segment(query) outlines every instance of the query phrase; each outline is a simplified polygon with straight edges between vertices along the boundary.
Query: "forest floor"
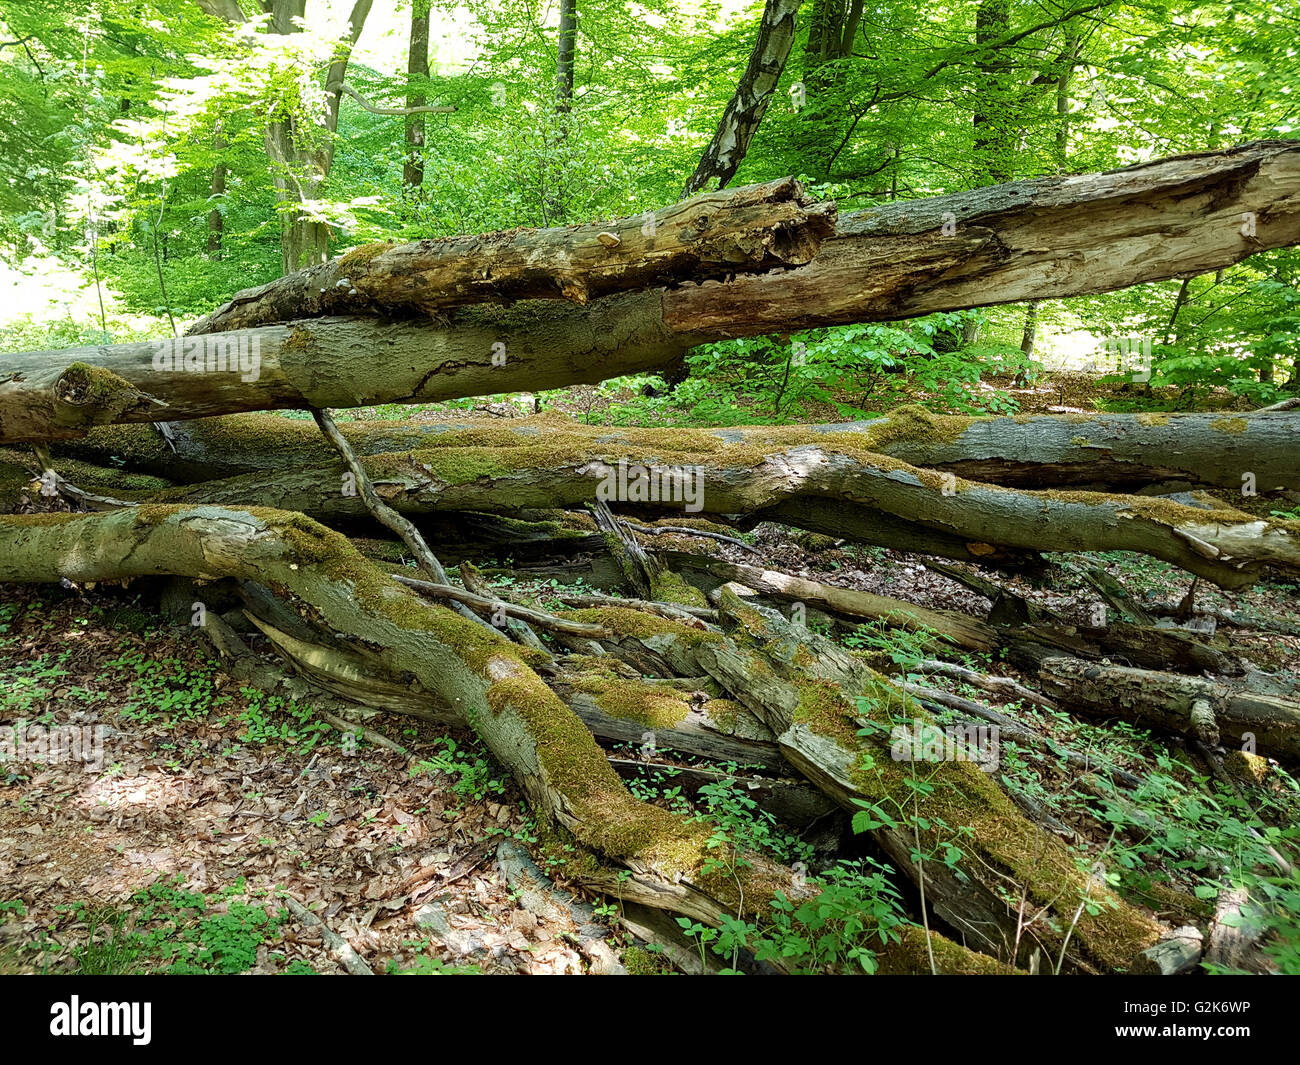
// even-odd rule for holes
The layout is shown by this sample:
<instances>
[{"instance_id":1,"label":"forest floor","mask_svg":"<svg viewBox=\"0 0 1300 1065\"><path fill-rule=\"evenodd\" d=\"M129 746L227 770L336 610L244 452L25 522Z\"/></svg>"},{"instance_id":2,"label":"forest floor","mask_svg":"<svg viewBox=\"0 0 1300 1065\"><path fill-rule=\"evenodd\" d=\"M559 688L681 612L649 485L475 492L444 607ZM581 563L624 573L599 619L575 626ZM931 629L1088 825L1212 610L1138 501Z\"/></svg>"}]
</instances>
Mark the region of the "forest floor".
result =
<instances>
[{"instance_id":1,"label":"forest floor","mask_svg":"<svg viewBox=\"0 0 1300 1065\"><path fill-rule=\"evenodd\" d=\"M501 840L537 841L517 788L485 757L474 738L394 714L368 714L364 724L407 748L407 757L318 721L310 706L287 703L234 680L195 628L159 617L156 595L138 583L129 588L0 587L0 725L103 726L102 762L0 765L0 972L342 972L341 962L315 925L281 908L286 895L309 907L377 972L583 973L591 967L580 949L579 922L551 909L523 908L496 864ZM768 566L791 574L983 617L990 602L910 555L763 524L749 538ZM1179 923L1196 915L1167 911L1150 873L1162 865L1171 881L1188 890L1195 879L1156 839L1116 845L1117 823L1056 762L1030 758L1009 744L1002 771L1012 774L1083 844L1115 854L1129 889L1162 918ZM1075 750L1146 777L1158 769L1189 786L1203 784L1192 769L1166 765L1172 739L1023 705L937 676L925 683L986 702ZM601 586L600 568L580 556L556 570L498 578L516 601L554 605L559 594ZM1093 556L1142 603L1181 597L1191 580L1160 561L1116 555ZM1227 645L1259 669L1300 687L1300 637L1232 630ZM1300 591L1294 584L1262 583L1242 593L1200 588L1197 602L1296 620ZM1003 584L1028 600L1083 623L1096 593L1060 569L1048 585L1007 577ZM682 795L661 755L655 772L637 782L638 795L674 808L708 810L707 801ZM754 556L724 543L664 535L655 545L751 563ZM898 649L880 627L865 626L847 645L883 660ZM1085 398L1068 379L1043 384L1031 412ZM1300 803L1283 776L1274 789L1278 815L1300 816ZM1035 684L1005 663L970 654L967 666ZM597 907L619 944L617 908ZM552 856L545 870L563 887L564 866ZM272 661L268 645L258 636L253 648Z\"/></svg>"}]
</instances>

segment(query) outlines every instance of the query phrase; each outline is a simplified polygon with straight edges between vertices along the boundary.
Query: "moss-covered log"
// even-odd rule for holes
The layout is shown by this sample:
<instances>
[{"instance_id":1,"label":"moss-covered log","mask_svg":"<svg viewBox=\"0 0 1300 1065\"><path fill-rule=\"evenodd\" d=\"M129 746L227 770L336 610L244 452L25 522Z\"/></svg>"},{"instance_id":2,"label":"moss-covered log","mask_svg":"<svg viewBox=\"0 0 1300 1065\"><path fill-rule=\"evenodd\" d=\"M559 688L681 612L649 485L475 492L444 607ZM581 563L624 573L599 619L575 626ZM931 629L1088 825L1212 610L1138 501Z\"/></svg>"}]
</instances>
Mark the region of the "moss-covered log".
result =
<instances>
[{"instance_id":1,"label":"moss-covered log","mask_svg":"<svg viewBox=\"0 0 1300 1065\"><path fill-rule=\"evenodd\" d=\"M485 430L482 421L415 422L361 421L340 424L341 431L360 456L478 442L504 448L536 444L542 436L560 431L575 440L625 441L629 452L652 452L676 438L690 437L695 450L793 446L852 435L862 448L917 466L979 482L1034 489L1079 488L1131 492L1202 486L1241 490L1249 473L1258 492L1300 489L1300 414L1288 412L1232 414L1084 414L982 417L939 415L909 405L877 420L807 426L752 426L682 431L587 425L551 416L510 419ZM183 481L207 480L243 473L291 469L331 461L334 456L310 424L257 414L174 424L171 446L147 426L93 428L84 438L61 443L55 450L102 464L118 458L130 467Z\"/></svg>"},{"instance_id":2,"label":"moss-covered log","mask_svg":"<svg viewBox=\"0 0 1300 1065\"><path fill-rule=\"evenodd\" d=\"M503 449L492 430L470 430L439 438L439 447L368 457L364 466L388 504L405 513L472 511L508 514L522 509L575 507L602 498L641 510L773 517L817 531L949 558L993 560L1005 552L1127 550L1159 557L1226 588L1252 584L1266 565L1300 573L1300 522L1253 517L1205 497L1184 504L1152 497L1064 491L1018 491L917 468L865 449L859 434L819 434L812 443L784 447L724 443L711 434L669 429L643 437L635 446L557 427L527 443ZM363 500L343 494L340 467L321 466L207 482L161 493L155 501L175 503L268 504L330 520L366 515Z\"/></svg>"},{"instance_id":3,"label":"moss-covered log","mask_svg":"<svg viewBox=\"0 0 1300 1065\"><path fill-rule=\"evenodd\" d=\"M581 845L570 871L574 878L620 898L717 924L725 914L761 915L777 890L795 899L815 893L788 869L752 852L734 863L721 862L711 826L638 801L629 793L581 721L533 670L533 654L445 609L424 602L365 561L344 537L300 515L262 508L143 506L108 513L7 516L0 520L0 583L115 580L175 574L202 580L235 578L292 600L333 638L367 648L348 668L384 671L417 696L423 690L439 718L471 725L519 783L552 840L570 839ZM937 934L922 938L910 929L903 940L884 948L884 966L890 971L923 971L921 957L933 952L940 972L994 972L997 964ZM626 689L605 707L628 716ZM722 700L714 701L715 728L729 715ZM644 684L646 696L661 697L666 689ZM677 717L658 700L652 712Z\"/></svg>"},{"instance_id":4,"label":"moss-covered log","mask_svg":"<svg viewBox=\"0 0 1300 1065\"><path fill-rule=\"evenodd\" d=\"M584 725L533 670L534 654L442 607L428 604L364 560L343 536L299 515L263 508L143 506L105 514L8 516L0 520L0 582L103 581L155 575L177 575L203 579L234 577L257 582L302 603L321 626L369 648L386 672L417 692L425 690L478 732L494 755L515 777L538 815L576 840L590 854L630 872L625 880L593 864L590 876L609 879L624 896L712 922L740 905L740 887L732 877L705 872L710 827L633 799ZM761 905L776 889L799 893L789 871L754 854L742 879L752 905Z\"/></svg>"},{"instance_id":5,"label":"moss-covered log","mask_svg":"<svg viewBox=\"0 0 1300 1065\"><path fill-rule=\"evenodd\" d=\"M1159 925L1080 871L1080 858L1028 820L982 768L974 751L964 760L923 761L920 747L909 748L918 760L894 760L900 728L908 738L931 720L926 712L894 684L831 642L723 592L720 609L731 625L730 638L615 608L575 612L574 617L600 623L666 658L680 670L705 670L769 727L786 759L849 812L870 812L874 838L899 867L923 887L927 905L970 945L1002 959L1025 961L1036 946L1048 968L1064 955L1066 966L1085 971L1125 969L1159 937Z\"/></svg>"},{"instance_id":6,"label":"moss-covered log","mask_svg":"<svg viewBox=\"0 0 1300 1065\"><path fill-rule=\"evenodd\" d=\"M697 569L726 582L736 582L777 599L794 602L852 619L884 620L893 627L933 633L957 646L982 651L991 649L998 644L998 635L993 626L961 612L923 607L916 604L851 588L839 587L756 566L737 564L682 552L655 552L674 569Z\"/></svg>"}]
</instances>

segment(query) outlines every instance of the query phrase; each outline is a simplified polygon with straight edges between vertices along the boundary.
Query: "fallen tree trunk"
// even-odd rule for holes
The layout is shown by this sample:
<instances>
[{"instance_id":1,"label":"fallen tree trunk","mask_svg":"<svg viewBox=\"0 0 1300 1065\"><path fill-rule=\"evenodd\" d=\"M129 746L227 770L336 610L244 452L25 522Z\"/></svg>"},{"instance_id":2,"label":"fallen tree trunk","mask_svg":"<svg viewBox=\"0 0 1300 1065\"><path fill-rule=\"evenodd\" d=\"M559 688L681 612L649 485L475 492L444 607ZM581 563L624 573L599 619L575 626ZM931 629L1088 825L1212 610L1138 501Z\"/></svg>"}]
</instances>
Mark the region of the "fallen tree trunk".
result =
<instances>
[{"instance_id":1,"label":"fallen tree trunk","mask_svg":"<svg viewBox=\"0 0 1300 1065\"><path fill-rule=\"evenodd\" d=\"M912 467L857 447L856 438L819 437L820 443L769 451L755 447L731 449L681 430L663 436L665 449L651 457L611 442L555 430L534 444L503 450L489 446L445 447L366 458L363 465L388 505L406 514L453 510L510 513L529 508L566 508L602 499L663 511L772 517L813 530L950 558L994 560L1003 548L1018 552L1128 550L1159 557L1224 587L1242 587L1255 581L1266 565L1300 573L1300 523L1278 519L1257 519L1211 500L1189 505L1148 497L1076 492L1025 492L969 482ZM269 475L248 475L160 492L155 501L173 503L268 504L328 519L360 517L368 513L362 499L341 494L338 468L319 467Z\"/></svg>"},{"instance_id":2,"label":"fallen tree trunk","mask_svg":"<svg viewBox=\"0 0 1300 1065\"><path fill-rule=\"evenodd\" d=\"M325 318L208 336L100 347L5 355L0 366L0 443L76 438L94 425L182 420L257 410L344 408L385 403L422 403L497 392L539 391L672 365L693 342L664 328L659 289L609 297L590 305L554 304L540 314L535 304L459 308L443 323L398 322L361 318Z\"/></svg>"},{"instance_id":3,"label":"fallen tree trunk","mask_svg":"<svg viewBox=\"0 0 1300 1065\"><path fill-rule=\"evenodd\" d=\"M569 871L574 878L624 899L716 924L725 916L760 914L777 891L797 900L815 895L793 872L756 853L738 853L720 869L712 826L633 799L584 725L532 670L533 655L443 607L429 605L364 561L345 538L300 515L262 508L140 506L108 513L10 516L0 523L0 582L102 581L170 574L208 580L230 577L260 584L304 607L307 616L337 638L358 641L384 672L446 707L452 718L472 727L520 785L534 811L555 831L566 833L583 848ZM887 971L920 971L925 957L933 955L941 972L997 972L997 964L935 933L920 940L908 931L898 942L881 944L882 964Z\"/></svg>"},{"instance_id":4,"label":"fallen tree trunk","mask_svg":"<svg viewBox=\"0 0 1300 1065\"><path fill-rule=\"evenodd\" d=\"M195 358L205 372L177 370L150 344L9 355L0 382L0 443L71 437L96 424L186 419L251 410L424 402L468 395L558 387L672 365L687 348L706 341L864 321L896 320L942 310L1098 292L1221 268L1258 251L1300 243L1300 143L1277 141L1167 159L1105 174L1035 179L916 202L891 204L845 218L812 262L802 267L750 278L612 296L581 307L530 302L511 308L457 308L435 327L334 318L215 335L252 357L254 337L260 346L257 376L242 362L230 371L228 351L208 338L186 338L182 360ZM1242 235L1242 213L1255 218L1254 237ZM1161 237L1153 248L1153 218Z\"/></svg>"},{"instance_id":5,"label":"fallen tree trunk","mask_svg":"<svg viewBox=\"0 0 1300 1065\"><path fill-rule=\"evenodd\" d=\"M869 620L884 620L893 627L935 633L958 646L973 650L989 650L998 644L994 628L977 619L955 611L931 609L904 601L854 589L838 587L772 570L677 552L655 552L677 570L695 568L726 581L738 582L756 591L790 602L796 602L844 616Z\"/></svg>"},{"instance_id":6,"label":"fallen tree trunk","mask_svg":"<svg viewBox=\"0 0 1300 1065\"><path fill-rule=\"evenodd\" d=\"M584 425L567 419L526 417L485 426L482 420L409 423L386 421L341 422L339 429L360 456L476 443L501 448L535 445L542 434L560 433L573 440L625 441L629 452L661 450L674 439L691 439L693 448L737 451L840 441L917 466L990 484L1037 489L1091 486L1115 492L1190 485L1242 489L1244 474L1253 473L1258 491L1300 488L1300 414L1092 414L976 418L933 414L919 407L904 407L879 420L808 426L769 426L676 430ZM56 451L104 465L122 459L128 467L182 481L208 480L243 473L292 469L333 461L333 454L310 423L252 414L173 424L170 444L147 425L92 428L84 438L58 443Z\"/></svg>"},{"instance_id":7,"label":"fallen tree trunk","mask_svg":"<svg viewBox=\"0 0 1300 1065\"><path fill-rule=\"evenodd\" d=\"M925 904L973 945L1007 961L1027 959L1036 945L1054 960L1063 953L1071 967L1083 970L1126 968L1160 933L1154 922L1084 877L1067 848L1029 822L973 759L919 763L894 760L895 727L911 731L914 722L929 723L928 715L897 687L834 644L724 591L719 604L731 627L732 637L703 633L660 618L650 625L637 612L610 608L573 613L580 620L599 623L666 658L679 670L704 670L769 727L787 761L852 814L870 813L870 832L894 863L920 886ZM1072 915L1085 897L1096 904L1067 937Z\"/></svg>"},{"instance_id":8,"label":"fallen tree trunk","mask_svg":"<svg viewBox=\"0 0 1300 1065\"><path fill-rule=\"evenodd\" d=\"M1123 666L1085 662L1068 658L1052 658L1043 662L1038 673L1045 690L1064 707L1094 716L1117 717L1138 725L1205 739L1206 728L1218 733L1210 742L1238 745L1252 753L1256 749L1293 761L1300 758L1300 700L1237 690L1211 680Z\"/></svg>"},{"instance_id":9,"label":"fallen tree trunk","mask_svg":"<svg viewBox=\"0 0 1300 1065\"><path fill-rule=\"evenodd\" d=\"M624 896L715 923L723 913L735 913L741 889L731 877L706 874L709 828L632 798L585 727L533 671L531 653L443 607L429 605L366 563L345 538L299 515L261 508L145 507L103 514L10 516L0 523L0 582L100 581L169 574L205 579L232 577L253 580L303 602L326 629L372 647L386 672L446 703L465 725L472 725L496 757L514 775L534 809L596 855L631 871L619 884ZM745 871L764 883L748 894L758 904L778 888L799 893L788 871L755 854Z\"/></svg>"},{"instance_id":10,"label":"fallen tree trunk","mask_svg":"<svg viewBox=\"0 0 1300 1065\"><path fill-rule=\"evenodd\" d=\"M608 294L807 264L836 226L834 204L815 204L794 179L784 178L769 183L706 193L660 210L606 222L541 229L520 228L481 235L424 240L408 244L372 244L349 252L339 258L237 293L229 302L194 324L186 335L222 332L327 315L410 314L426 316L465 304L559 298L582 304Z\"/></svg>"}]
</instances>

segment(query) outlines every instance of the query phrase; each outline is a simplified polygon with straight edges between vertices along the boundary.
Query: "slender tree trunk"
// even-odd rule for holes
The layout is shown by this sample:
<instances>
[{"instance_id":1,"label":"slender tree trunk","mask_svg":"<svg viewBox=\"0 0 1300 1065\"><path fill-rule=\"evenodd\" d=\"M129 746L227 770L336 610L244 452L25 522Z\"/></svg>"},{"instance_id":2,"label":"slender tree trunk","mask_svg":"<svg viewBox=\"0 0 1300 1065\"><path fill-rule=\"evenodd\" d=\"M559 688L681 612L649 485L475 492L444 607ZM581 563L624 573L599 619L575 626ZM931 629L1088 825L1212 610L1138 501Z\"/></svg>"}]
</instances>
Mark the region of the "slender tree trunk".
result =
<instances>
[{"instance_id":1,"label":"slender tree trunk","mask_svg":"<svg viewBox=\"0 0 1300 1065\"><path fill-rule=\"evenodd\" d=\"M1037 323L1040 305L1039 301L1033 300L1026 304L1024 323L1020 348L1027 360L1033 358L1035 350Z\"/></svg>"},{"instance_id":2,"label":"slender tree trunk","mask_svg":"<svg viewBox=\"0 0 1300 1065\"><path fill-rule=\"evenodd\" d=\"M210 200L212 207L207 216L208 233L206 251L210 259L217 260L221 258L224 233L224 215L221 209L221 201L225 194L227 171L224 162L218 161L213 168L210 189ZM214 136L214 150L221 152L225 147L225 140L218 122Z\"/></svg>"},{"instance_id":3,"label":"slender tree trunk","mask_svg":"<svg viewBox=\"0 0 1300 1065\"><path fill-rule=\"evenodd\" d=\"M336 50L326 75L327 94L323 113L310 119L290 114L279 114L268 125L265 142L272 166L272 180L277 192L281 227L282 271L287 274L304 267L317 265L328 260L331 235L329 224L311 216L307 203L319 199L330 174L334 154L333 137L337 128L341 91L352 51L372 7L373 0L356 0L350 12L348 32ZM305 17L306 0L269 0L272 32L285 35L301 31L295 20ZM318 128L309 130L300 127L305 121Z\"/></svg>"},{"instance_id":4,"label":"slender tree trunk","mask_svg":"<svg viewBox=\"0 0 1300 1065\"><path fill-rule=\"evenodd\" d=\"M557 39L557 53L555 103L555 108L558 113L568 113L571 109L574 92L574 71L578 21L577 0L560 0L560 9Z\"/></svg>"},{"instance_id":5,"label":"slender tree trunk","mask_svg":"<svg viewBox=\"0 0 1300 1065\"><path fill-rule=\"evenodd\" d=\"M845 0L813 0L808 37L804 53L805 72L811 70L839 55L844 36Z\"/></svg>"},{"instance_id":6,"label":"slender tree trunk","mask_svg":"<svg viewBox=\"0 0 1300 1065\"><path fill-rule=\"evenodd\" d=\"M1065 52L1065 62L1056 86L1056 100L1057 126L1055 134L1055 142L1058 172L1065 173L1068 169L1068 156L1070 125L1069 115L1070 109L1071 87L1083 38L1077 34L1069 36Z\"/></svg>"},{"instance_id":7,"label":"slender tree trunk","mask_svg":"<svg viewBox=\"0 0 1300 1065\"><path fill-rule=\"evenodd\" d=\"M854 42L860 26L864 5L864 0L852 0L850 8L844 26L839 53L840 58L846 58L852 55Z\"/></svg>"},{"instance_id":8,"label":"slender tree trunk","mask_svg":"<svg viewBox=\"0 0 1300 1065\"><path fill-rule=\"evenodd\" d=\"M757 38L747 66L708 146L684 188L684 196L690 196L716 182L716 188L725 187L740 166L770 104L772 96L784 71L794 39L797 13L801 0L767 0Z\"/></svg>"},{"instance_id":9,"label":"slender tree trunk","mask_svg":"<svg viewBox=\"0 0 1300 1065\"><path fill-rule=\"evenodd\" d=\"M428 0L412 0L407 70L409 79L423 79L429 76L429 11ZM417 194L424 177L425 119L423 113L407 114L405 121L405 140L407 152L404 164L403 181L409 193ZM422 88L412 86L407 92L406 103L407 108L425 107L427 101Z\"/></svg>"},{"instance_id":10,"label":"slender tree trunk","mask_svg":"<svg viewBox=\"0 0 1300 1065\"><path fill-rule=\"evenodd\" d=\"M1008 112L1009 104L1006 81L1009 65L1000 51L980 51L976 64L979 78L976 88L977 105L974 115L974 149L977 184L995 184L1010 180L1013 135L1010 128L1012 117ZM975 41L977 48L983 49L1007 36L1010 26L1010 0L980 0L976 15Z\"/></svg>"}]
</instances>

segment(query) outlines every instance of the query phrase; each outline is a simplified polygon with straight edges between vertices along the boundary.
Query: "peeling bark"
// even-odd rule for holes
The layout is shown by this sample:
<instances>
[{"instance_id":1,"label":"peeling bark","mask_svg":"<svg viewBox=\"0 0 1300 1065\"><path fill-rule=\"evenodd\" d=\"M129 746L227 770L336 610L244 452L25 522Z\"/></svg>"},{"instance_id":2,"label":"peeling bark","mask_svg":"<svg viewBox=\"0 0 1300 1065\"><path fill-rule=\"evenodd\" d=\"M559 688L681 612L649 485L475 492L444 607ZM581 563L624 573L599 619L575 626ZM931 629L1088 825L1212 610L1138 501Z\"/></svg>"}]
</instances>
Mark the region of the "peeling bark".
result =
<instances>
[{"instance_id":1,"label":"peeling bark","mask_svg":"<svg viewBox=\"0 0 1300 1065\"><path fill-rule=\"evenodd\" d=\"M748 65L724 111L713 137L685 186L684 195L689 196L715 183L717 188L724 188L737 171L764 116L787 63L796 32L796 14L803 0L767 0Z\"/></svg>"},{"instance_id":2,"label":"peeling bark","mask_svg":"<svg viewBox=\"0 0 1300 1065\"><path fill-rule=\"evenodd\" d=\"M238 293L231 301L189 327L188 335L233 331L323 315L409 314L427 316L468 304L536 299L562 299L581 304L608 294L806 264L814 257L823 239L834 233L835 205L813 203L795 180L787 179L702 195L653 213L603 222L542 229L514 229L481 235L422 240L411 244L370 244L323 264Z\"/></svg>"}]
</instances>

